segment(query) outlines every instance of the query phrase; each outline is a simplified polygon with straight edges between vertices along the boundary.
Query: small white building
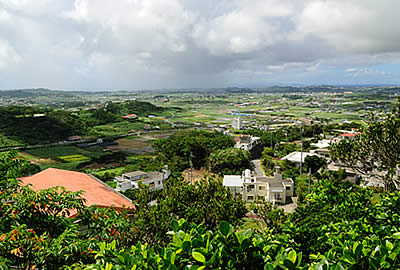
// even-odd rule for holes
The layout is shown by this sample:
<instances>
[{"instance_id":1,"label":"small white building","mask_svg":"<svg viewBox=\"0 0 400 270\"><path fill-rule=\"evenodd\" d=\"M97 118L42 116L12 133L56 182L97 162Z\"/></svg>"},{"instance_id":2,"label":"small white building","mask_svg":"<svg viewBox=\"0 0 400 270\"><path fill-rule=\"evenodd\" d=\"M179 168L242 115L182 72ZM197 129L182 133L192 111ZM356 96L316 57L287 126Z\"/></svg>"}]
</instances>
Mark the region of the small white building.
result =
<instances>
[{"instance_id":1,"label":"small white building","mask_svg":"<svg viewBox=\"0 0 400 270\"><path fill-rule=\"evenodd\" d=\"M325 140L320 140L316 143L312 143L309 145L314 146L318 148L329 148L330 144L331 144L331 140L323 139Z\"/></svg>"},{"instance_id":2,"label":"small white building","mask_svg":"<svg viewBox=\"0 0 400 270\"><path fill-rule=\"evenodd\" d=\"M305 158L308 156L312 156L316 155L315 153L305 152L293 152L289 154L281 159L282 160L287 160L295 163L296 167L300 167L300 163L304 164Z\"/></svg>"},{"instance_id":3,"label":"small white building","mask_svg":"<svg viewBox=\"0 0 400 270\"><path fill-rule=\"evenodd\" d=\"M243 189L243 185L244 181L241 175L224 175L223 182L223 186L227 187L233 195L235 197L242 197Z\"/></svg>"},{"instance_id":4,"label":"small white building","mask_svg":"<svg viewBox=\"0 0 400 270\"><path fill-rule=\"evenodd\" d=\"M124 174L120 176L115 177L114 180L117 184L116 191L125 191L129 189L135 189L139 188L139 180L143 184L149 186L150 190L161 189L163 188L164 181L170 177L170 173L167 164L161 172L152 172L148 173L141 171L137 171Z\"/></svg>"},{"instance_id":5,"label":"small white building","mask_svg":"<svg viewBox=\"0 0 400 270\"><path fill-rule=\"evenodd\" d=\"M234 147L236 148L245 150L249 151L257 145L260 139L259 137L254 137L250 135L240 135L239 139L236 143Z\"/></svg>"},{"instance_id":6,"label":"small white building","mask_svg":"<svg viewBox=\"0 0 400 270\"><path fill-rule=\"evenodd\" d=\"M234 129L241 130L243 127L242 119L239 117L232 119L232 128Z\"/></svg>"}]
</instances>

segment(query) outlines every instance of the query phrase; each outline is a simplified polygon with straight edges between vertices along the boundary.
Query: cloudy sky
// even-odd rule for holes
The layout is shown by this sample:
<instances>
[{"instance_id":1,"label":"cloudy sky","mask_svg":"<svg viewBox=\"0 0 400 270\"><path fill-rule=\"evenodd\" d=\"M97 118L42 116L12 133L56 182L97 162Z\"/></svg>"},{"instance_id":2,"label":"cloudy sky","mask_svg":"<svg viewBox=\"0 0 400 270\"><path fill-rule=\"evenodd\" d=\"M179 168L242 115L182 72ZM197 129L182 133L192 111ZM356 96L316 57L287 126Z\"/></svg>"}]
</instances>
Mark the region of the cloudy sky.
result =
<instances>
[{"instance_id":1,"label":"cloudy sky","mask_svg":"<svg viewBox=\"0 0 400 270\"><path fill-rule=\"evenodd\" d=\"M71 90L138 89L241 86L258 87L276 84L400 84L400 29L398 20L400 8L400 0L372 0L203 0L0 0L0 89L8 89L42 87Z\"/></svg>"}]
</instances>

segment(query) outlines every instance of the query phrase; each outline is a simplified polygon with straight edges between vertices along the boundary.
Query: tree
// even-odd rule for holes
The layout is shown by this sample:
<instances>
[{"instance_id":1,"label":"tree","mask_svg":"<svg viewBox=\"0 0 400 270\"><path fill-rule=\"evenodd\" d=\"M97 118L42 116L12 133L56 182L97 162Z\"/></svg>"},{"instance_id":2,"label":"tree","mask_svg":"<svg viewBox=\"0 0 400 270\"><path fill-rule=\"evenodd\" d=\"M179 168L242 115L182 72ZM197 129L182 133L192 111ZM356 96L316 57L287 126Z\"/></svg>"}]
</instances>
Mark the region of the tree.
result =
<instances>
[{"instance_id":1,"label":"tree","mask_svg":"<svg viewBox=\"0 0 400 270\"><path fill-rule=\"evenodd\" d=\"M267 155L261 159L261 164L263 167L264 172L268 175L272 175L275 169L276 164L273 159L272 157Z\"/></svg>"},{"instance_id":2,"label":"tree","mask_svg":"<svg viewBox=\"0 0 400 270\"><path fill-rule=\"evenodd\" d=\"M353 169L361 174L374 177L383 181L385 184L386 189L400 189L400 178L396 176L396 168L400 162L400 98L391 113L387 114L382 120L375 121L376 116L372 115L367 123L361 129L358 135L353 139L345 139L331 146L331 155L333 160Z\"/></svg>"},{"instance_id":3,"label":"tree","mask_svg":"<svg viewBox=\"0 0 400 270\"><path fill-rule=\"evenodd\" d=\"M260 200L254 204L252 204L251 208L258 217L260 217L265 224L267 228L272 229L274 233L280 233L282 229L282 227L285 222L287 218L285 214L283 209L278 209L277 206L273 206L271 202L264 200Z\"/></svg>"},{"instance_id":4,"label":"tree","mask_svg":"<svg viewBox=\"0 0 400 270\"><path fill-rule=\"evenodd\" d=\"M250 156L249 152L246 150L234 148L226 148L228 149L217 150L211 153L209 157L209 167L212 172L218 174L240 174L246 169L251 169L252 167Z\"/></svg>"},{"instance_id":5,"label":"tree","mask_svg":"<svg viewBox=\"0 0 400 270\"><path fill-rule=\"evenodd\" d=\"M326 159L316 156L307 156L304 161L304 167L308 170L306 171L311 171L312 174L314 174L321 168L326 166L327 164L327 163Z\"/></svg>"},{"instance_id":6,"label":"tree","mask_svg":"<svg viewBox=\"0 0 400 270\"><path fill-rule=\"evenodd\" d=\"M132 196L137 210L132 218L135 227L138 231L138 240L146 242L152 245L165 244L167 239L166 232L169 231L171 222L176 219L184 218L194 223L198 224L202 223L206 229L212 229L223 221L227 221L232 224L237 225L241 222L241 219L247 211L243 201L238 198L234 198L232 194L223 186L221 181L212 177L203 179L191 185L184 181L182 177L172 177L166 181L164 188L156 193L152 192L144 185L140 185L140 189L136 192L125 192L125 195Z\"/></svg>"},{"instance_id":7,"label":"tree","mask_svg":"<svg viewBox=\"0 0 400 270\"><path fill-rule=\"evenodd\" d=\"M194 168L198 169L204 166L206 166L209 155L214 151L233 147L234 143L231 137L218 132L210 132L199 130L185 130L187 131L182 131L170 136L166 139L158 139L153 143L153 147L158 151L157 162L158 162L170 165L171 170L182 171L190 166L190 160L192 160Z\"/></svg>"}]
</instances>

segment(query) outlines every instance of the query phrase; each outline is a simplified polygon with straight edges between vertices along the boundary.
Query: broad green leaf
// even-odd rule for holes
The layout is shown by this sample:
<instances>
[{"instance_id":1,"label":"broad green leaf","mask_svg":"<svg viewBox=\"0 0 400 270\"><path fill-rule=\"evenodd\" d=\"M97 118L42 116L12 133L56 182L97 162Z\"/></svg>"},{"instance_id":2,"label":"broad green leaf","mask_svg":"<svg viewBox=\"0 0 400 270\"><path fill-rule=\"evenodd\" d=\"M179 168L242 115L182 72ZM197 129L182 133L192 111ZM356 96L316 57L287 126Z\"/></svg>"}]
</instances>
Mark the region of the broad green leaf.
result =
<instances>
[{"instance_id":1,"label":"broad green leaf","mask_svg":"<svg viewBox=\"0 0 400 270\"><path fill-rule=\"evenodd\" d=\"M175 218L171 223L171 228L172 228L174 232L178 232L179 228L179 224L177 220L176 222Z\"/></svg>"},{"instance_id":2,"label":"broad green leaf","mask_svg":"<svg viewBox=\"0 0 400 270\"><path fill-rule=\"evenodd\" d=\"M272 264L269 263L264 266L264 270L274 270L274 268Z\"/></svg>"},{"instance_id":3,"label":"broad green leaf","mask_svg":"<svg viewBox=\"0 0 400 270\"><path fill-rule=\"evenodd\" d=\"M296 261L296 252L293 250L291 250L288 255L288 259L294 264Z\"/></svg>"},{"instance_id":4,"label":"broad green leaf","mask_svg":"<svg viewBox=\"0 0 400 270\"><path fill-rule=\"evenodd\" d=\"M177 270L177 268L174 264L170 264L168 268L168 270Z\"/></svg>"},{"instance_id":5,"label":"broad green leaf","mask_svg":"<svg viewBox=\"0 0 400 270\"><path fill-rule=\"evenodd\" d=\"M386 243L386 247L390 252L393 248L393 244L389 241L387 241Z\"/></svg>"},{"instance_id":6,"label":"broad green leaf","mask_svg":"<svg viewBox=\"0 0 400 270\"><path fill-rule=\"evenodd\" d=\"M222 234L226 237L227 236L231 233L232 233L233 230L231 225L225 221L222 221L220 224L219 229Z\"/></svg>"},{"instance_id":7,"label":"broad green leaf","mask_svg":"<svg viewBox=\"0 0 400 270\"><path fill-rule=\"evenodd\" d=\"M194 259L200 262L204 263L206 260L205 258L201 253L197 252L192 252L192 255Z\"/></svg>"}]
</instances>

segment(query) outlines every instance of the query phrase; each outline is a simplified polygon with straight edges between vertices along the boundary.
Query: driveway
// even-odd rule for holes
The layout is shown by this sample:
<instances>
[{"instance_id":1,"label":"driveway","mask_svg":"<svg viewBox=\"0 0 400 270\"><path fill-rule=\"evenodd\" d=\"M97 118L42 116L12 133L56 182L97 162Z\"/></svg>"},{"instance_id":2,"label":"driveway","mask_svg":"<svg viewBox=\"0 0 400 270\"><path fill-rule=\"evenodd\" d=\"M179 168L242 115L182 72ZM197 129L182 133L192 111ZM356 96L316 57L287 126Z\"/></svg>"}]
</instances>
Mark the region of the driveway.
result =
<instances>
[{"instance_id":1,"label":"driveway","mask_svg":"<svg viewBox=\"0 0 400 270\"><path fill-rule=\"evenodd\" d=\"M261 166L260 159L256 159L251 161L254 167L254 172L255 170L256 175L260 175L265 176L265 175L262 169L261 170Z\"/></svg>"}]
</instances>

